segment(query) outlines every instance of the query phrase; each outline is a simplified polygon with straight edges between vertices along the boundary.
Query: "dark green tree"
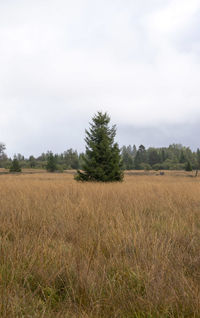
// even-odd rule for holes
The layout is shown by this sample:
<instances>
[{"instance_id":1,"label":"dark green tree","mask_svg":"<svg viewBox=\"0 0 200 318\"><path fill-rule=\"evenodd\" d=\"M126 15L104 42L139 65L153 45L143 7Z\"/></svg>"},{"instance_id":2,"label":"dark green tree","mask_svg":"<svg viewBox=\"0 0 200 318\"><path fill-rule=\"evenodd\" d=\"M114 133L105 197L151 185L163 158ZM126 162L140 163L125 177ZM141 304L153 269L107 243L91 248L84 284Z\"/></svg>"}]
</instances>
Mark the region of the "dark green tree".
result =
<instances>
[{"instance_id":1,"label":"dark green tree","mask_svg":"<svg viewBox=\"0 0 200 318\"><path fill-rule=\"evenodd\" d=\"M190 162L191 161L187 161L187 162L185 166L185 171L192 171L193 169L192 170L192 166Z\"/></svg>"},{"instance_id":2,"label":"dark green tree","mask_svg":"<svg viewBox=\"0 0 200 318\"><path fill-rule=\"evenodd\" d=\"M166 150L163 148L160 149L160 155L161 153L160 158L161 156L161 162L163 162L167 159Z\"/></svg>"},{"instance_id":3,"label":"dark green tree","mask_svg":"<svg viewBox=\"0 0 200 318\"><path fill-rule=\"evenodd\" d=\"M142 168L141 164L144 163L146 163L147 159L146 154L146 150L144 146L142 145L140 145L136 154L134 161L134 165L136 170L142 169Z\"/></svg>"},{"instance_id":4,"label":"dark green tree","mask_svg":"<svg viewBox=\"0 0 200 318\"><path fill-rule=\"evenodd\" d=\"M10 168L10 172L21 172L21 168L19 164L19 160L18 162L17 158L14 158L12 162L12 164Z\"/></svg>"},{"instance_id":5,"label":"dark green tree","mask_svg":"<svg viewBox=\"0 0 200 318\"><path fill-rule=\"evenodd\" d=\"M186 159L183 151L182 149L180 156L179 162L181 163L185 163Z\"/></svg>"},{"instance_id":6,"label":"dark green tree","mask_svg":"<svg viewBox=\"0 0 200 318\"><path fill-rule=\"evenodd\" d=\"M116 133L116 126L109 127L110 118L107 113L98 112L92 119L92 123L90 123L90 129L86 131L86 136L85 140L86 144L86 153L83 157L83 171L78 170L75 179L79 181L100 181L104 182L121 181L123 180L122 163L120 152L118 144L114 142L114 140Z\"/></svg>"},{"instance_id":7,"label":"dark green tree","mask_svg":"<svg viewBox=\"0 0 200 318\"><path fill-rule=\"evenodd\" d=\"M148 151L148 162L150 165L151 166L152 166L160 162L160 157L156 149L152 148L151 147Z\"/></svg>"},{"instance_id":8,"label":"dark green tree","mask_svg":"<svg viewBox=\"0 0 200 318\"><path fill-rule=\"evenodd\" d=\"M55 172L57 169L57 160L56 156L54 156L52 152L49 152L48 154L47 161L46 170L49 172Z\"/></svg>"}]
</instances>

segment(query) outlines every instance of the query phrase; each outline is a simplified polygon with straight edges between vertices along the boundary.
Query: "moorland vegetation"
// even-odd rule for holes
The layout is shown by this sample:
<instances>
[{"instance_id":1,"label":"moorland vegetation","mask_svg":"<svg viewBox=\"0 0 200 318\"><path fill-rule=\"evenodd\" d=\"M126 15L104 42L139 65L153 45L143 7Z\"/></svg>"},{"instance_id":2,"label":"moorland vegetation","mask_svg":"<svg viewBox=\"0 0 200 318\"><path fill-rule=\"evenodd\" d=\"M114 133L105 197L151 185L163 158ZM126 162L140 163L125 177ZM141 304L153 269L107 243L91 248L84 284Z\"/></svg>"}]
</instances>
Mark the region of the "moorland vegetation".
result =
<instances>
[{"instance_id":1,"label":"moorland vegetation","mask_svg":"<svg viewBox=\"0 0 200 318\"><path fill-rule=\"evenodd\" d=\"M79 183L73 180L73 175L44 173L40 174L1 175L0 182L0 293L1 297L0 308L0 317L5 318L39 317L52 318L106 318L110 317L127 318L171 318L200 317L200 219L199 215L200 203L200 178L190 178L190 173L184 172L179 176L144 176L125 176L124 183Z\"/></svg>"}]
</instances>

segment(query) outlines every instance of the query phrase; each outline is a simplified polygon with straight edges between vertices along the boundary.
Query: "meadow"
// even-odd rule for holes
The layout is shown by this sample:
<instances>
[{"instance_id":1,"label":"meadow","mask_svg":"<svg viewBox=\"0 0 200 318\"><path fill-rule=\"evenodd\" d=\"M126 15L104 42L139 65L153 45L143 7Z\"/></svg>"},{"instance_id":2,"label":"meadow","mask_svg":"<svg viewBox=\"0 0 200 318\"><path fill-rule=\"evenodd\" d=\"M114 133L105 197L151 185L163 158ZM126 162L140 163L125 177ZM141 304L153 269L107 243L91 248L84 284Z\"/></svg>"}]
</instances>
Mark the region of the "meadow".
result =
<instances>
[{"instance_id":1,"label":"meadow","mask_svg":"<svg viewBox=\"0 0 200 318\"><path fill-rule=\"evenodd\" d=\"M191 173L170 173L163 176L155 175L126 175L124 183L78 183L73 180L73 175L65 173L61 174L42 173L14 175L0 175L0 317L7 318L99 318L149 318L160 317L165 318L200 317L200 177L194 178Z\"/></svg>"}]
</instances>

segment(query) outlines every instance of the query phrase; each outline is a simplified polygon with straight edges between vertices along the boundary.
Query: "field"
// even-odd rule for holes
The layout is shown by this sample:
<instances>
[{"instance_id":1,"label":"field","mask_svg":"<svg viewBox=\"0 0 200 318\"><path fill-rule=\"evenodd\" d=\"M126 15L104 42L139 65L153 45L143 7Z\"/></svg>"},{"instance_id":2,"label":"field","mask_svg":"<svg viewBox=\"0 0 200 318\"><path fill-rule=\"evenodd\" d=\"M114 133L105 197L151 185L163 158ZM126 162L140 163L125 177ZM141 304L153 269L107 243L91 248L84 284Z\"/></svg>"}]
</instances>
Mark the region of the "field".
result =
<instances>
[{"instance_id":1,"label":"field","mask_svg":"<svg viewBox=\"0 0 200 318\"><path fill-rule=\"evenodd\" d=\"M180 172L175 174L171 173L162 176L150 175L126 175L124 182L116 184L82 183L75 182L70 174L52 174L44 173L13 175L0 175L0 317L7 318L98 318L109 318L200 317L200 177L194 178L188 174Z\"/></svg>"}]
</instances>

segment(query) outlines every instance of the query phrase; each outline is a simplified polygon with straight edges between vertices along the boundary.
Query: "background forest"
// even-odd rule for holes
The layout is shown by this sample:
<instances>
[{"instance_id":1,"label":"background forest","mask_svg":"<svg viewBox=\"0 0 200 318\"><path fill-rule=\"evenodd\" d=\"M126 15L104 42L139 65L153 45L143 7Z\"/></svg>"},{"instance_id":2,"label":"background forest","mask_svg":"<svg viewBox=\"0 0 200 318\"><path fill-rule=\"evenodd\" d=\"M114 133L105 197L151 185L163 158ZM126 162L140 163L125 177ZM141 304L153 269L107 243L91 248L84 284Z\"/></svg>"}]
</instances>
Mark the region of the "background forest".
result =
<instances>
[{"instance_id":1,"label":"background forest","mask_svg":"<svg viewBox=\"0 0 200 318\"><path fill-rule=\"evenodd\" d=\"M134 145L124 146L121 149L121 156L124 170L181 170L185 169L188 170L197 169L200 165L200 150L192 151L191 149L180 144L173 144L166 147L156 148L152 147L146 148L142 144L138 148ZM68 169L82 169L83 157L84 153L79 153L75 150L69 149L62 153L53 155L58 169L60 171ZM25 158L22 154L17 154L13 157L18 160L21 168L30 168L41 169L46 168L49 156L53 153L50 151L43 153L36 158L32 154L29 158ZM0 168L4 168L9 169L12 163L12 158L9 158L6 154L6 148L4 144L0 144Z\"/></svg>"}]
</instances>

